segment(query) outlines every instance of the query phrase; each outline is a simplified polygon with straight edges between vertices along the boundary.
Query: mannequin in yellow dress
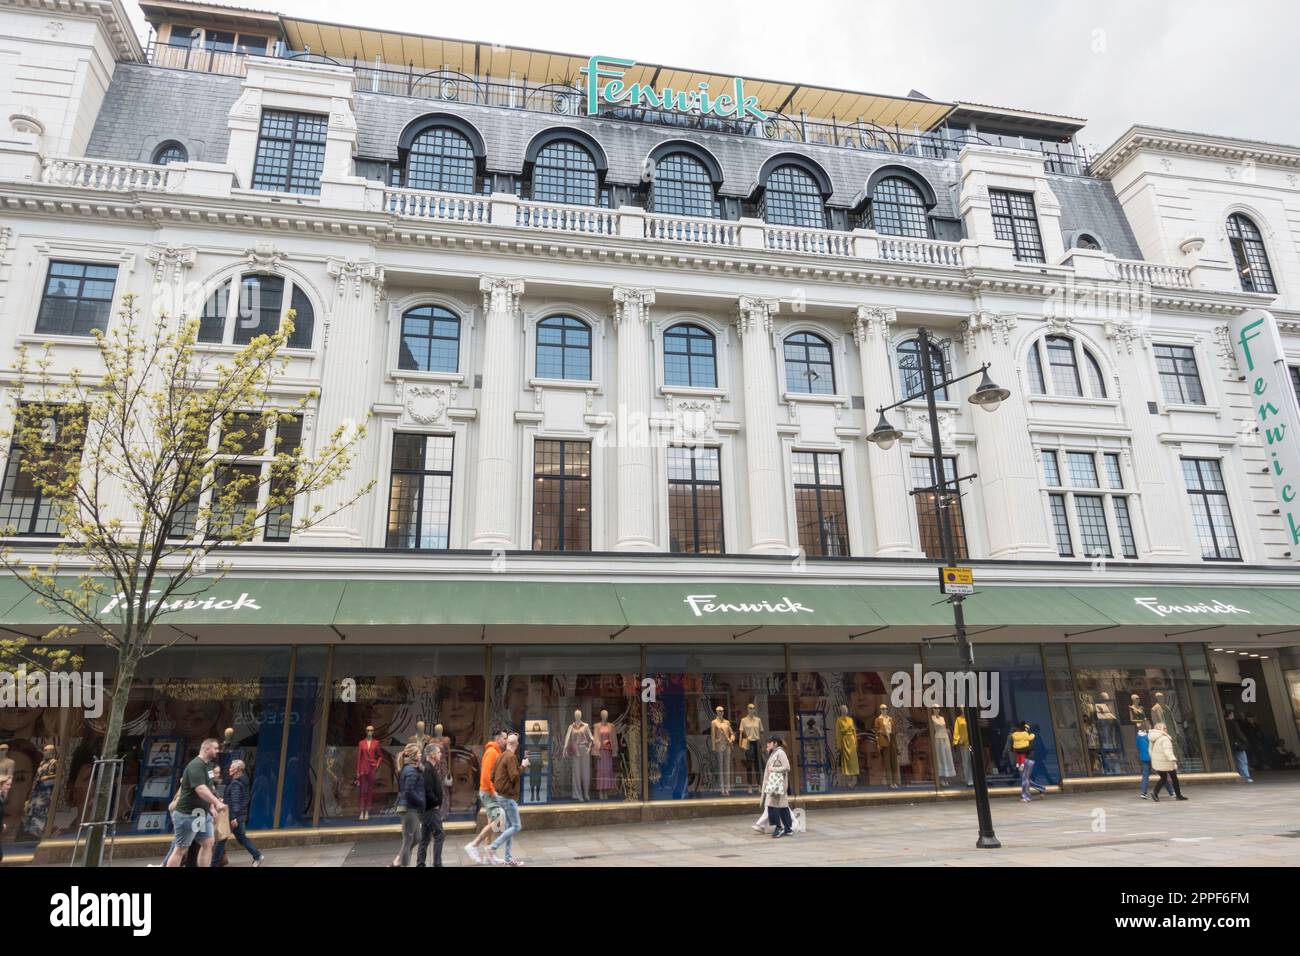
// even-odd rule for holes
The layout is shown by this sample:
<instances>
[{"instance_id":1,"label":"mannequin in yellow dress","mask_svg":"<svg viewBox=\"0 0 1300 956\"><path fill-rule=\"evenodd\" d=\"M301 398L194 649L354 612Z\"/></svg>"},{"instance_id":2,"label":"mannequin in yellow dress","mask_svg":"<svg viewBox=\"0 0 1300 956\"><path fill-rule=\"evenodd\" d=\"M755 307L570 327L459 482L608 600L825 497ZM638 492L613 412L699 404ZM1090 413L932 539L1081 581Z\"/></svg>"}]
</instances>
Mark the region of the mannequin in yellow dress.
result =
<instances>
[{"instance_id":1,"label":"mannequin in yellow dress","mask_svg":"<svg viewBox=\"0 0 1300 956\"><path fill-rule=\"evenodd\" d=\"M853 719L850 715L847 705L840 705L838 718L836 724L836 748L838 755L838 769L840 774L847 778L849 786L856 786L859 773L857 734L857 729Z\"/></svg>"}]
</instances>

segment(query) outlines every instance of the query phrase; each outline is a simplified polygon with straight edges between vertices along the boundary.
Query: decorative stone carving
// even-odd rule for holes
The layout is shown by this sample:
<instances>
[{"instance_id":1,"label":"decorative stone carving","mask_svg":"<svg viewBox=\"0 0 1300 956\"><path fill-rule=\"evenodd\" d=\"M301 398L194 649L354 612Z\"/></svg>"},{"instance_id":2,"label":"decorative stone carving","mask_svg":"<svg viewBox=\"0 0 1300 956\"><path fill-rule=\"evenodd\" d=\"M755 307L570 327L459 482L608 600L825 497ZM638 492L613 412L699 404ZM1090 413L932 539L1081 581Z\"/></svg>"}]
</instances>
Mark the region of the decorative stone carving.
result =
<instances>
[{"instance_id":1,"label":"decorative stone carving","mask_svg":"<svg viewBox=\"0 0 1300 956\"><path fill-rule=\"evenodd\" d=\"M1106 337L1114 342L1117 349L1123 348L1129 355L1133 353L1135 344L1145 349L1149 346L1148 330L1146 322L1136 320L1129 315L1104 323L1104 333Z\"/></svg>"},{"instance_id":2,"label":"decorative stone carving","mask_svg":"<svg viewBox=\"0 0 1300 956\"><path fill-rule=\"evenodd\" d=\"M1225 375L1235 376L1238 372L1238 364L1229 326L1225 325L1214 326L1215 345L1220 366Z\"/></svg>"},{"instance_id":3,"label":"decorative stone carving","mask_svg":"<svg viewBox=\"0 0 1300 956\"><path fill-rule=\"evenodd\" d=\"M624 319L629 319L643 323L648 321L650 307L655 301L655 291L651 289L642 289L623 287L615 287L612 292L613 306L613 320L615 327L619 328Z\"/></svg>"},{"instance_id":4,"label":"decorative stone carving","mask_svg":"<svg viewBox=\"0 0 1300 956\"><path fill-rule=\"evenodd\" d=\"M373 284L376 289L376 306L383 295L385 277L384 268L371 260L347 260L332 258L327 263L328 273L335 279L337 296L344 297L350 292L359 299L366 284Z\"/></svg>"},{"instance_id":5,"label":"decorative stone carving","mask_svg":"<svg viewBox=\"0 0 1300 956\"><path fill-rule=\"evenodd\" d=\"M407 414L412 421L425 426L443 420L449 405L449 393L447 388L441 385L409 384L404 389L404 406Z\"/></svg>"},{"instance_id":6,"label":"decorative stone carving","mask_svg":"<svg viewBox=\"0 0 1300 956\"><path fill-rule=\"evenodd\" d=\"M771 333L773 325L772 316L779 311L779 300L750 296L741 296L738 300L736 318L737 333L742 337L748 332L753 331Z\"/></svg>"},{"instance_id":7,"label":"decorative stone carving","mask_svg":"<svg viewBox=\"0 0 1300 956\"><path fill-rule=\"evenodd\" d=\"M192 267L196 258L196 248L191 246L179 247L165 245L152 244L148 247L145 258L155 267L153 279L155 286L165 285L169 281L173 283L181 283L186 270Z\"/></svg>"},{"instance_id":8,"label":"decorative stone carving","mask_svg":"<svg viewBox=\"0 0 1300 956\"><path fill-rule=\"evenodd\" d=\"M718 412L717 402L707 399L688 398L672 401L670 410L673 417L674 430L683 437L689 439L697 439L712 433Z\"/></svg>"},{"instance_id":9,"label":"decorative stone carving","mask_svg":"<svg viewBox=\"0 0 1300 956\"><path fill-rule=\"evenodd\" d=\"M274 244L269 241L258 241L253 248L246 249L244 254L247 262L256 272L264 274L276 271L284 258L284 254L276 250Z\"/></svg>"},{"instance_id":10,"label":"decorative stone carving","mask_svg":"<svg viewBox=\"0 0 1300 956\"><path fill-rule=\"evenodd\" d=\"M35 111L28 108L29 112L17 112L9 116L10 129L15 133L42 136L45 130L43 123L36 117Z\"/></svg>"},{"instance_id":11,"label":"decorative stone carving","mask_svg":"<svg viewBox=\"0 0 1300 956\"><path fill-rule=\"evenodd\" d=\"M908 408L906 412L906 428L915 434L914 447L932 450L931 434L928 411ZM949 411L940 411L937 416L941 443L944 448L951 451L954 446L954 439L956 432L956 422L954 416Z\"/></svg>"},{"instance_id":12,"label":"decorative stone carving","mask_svg":"<svg viewBox=\"0 0 1300 956\"><path fill-rule=\"evenodd\" d=\"M496 311L507 313L513 316L518 311L520 299L524 290L524 283L522 279L505 277L483 276L480 280L480 290L483 295L483 307L485 313Z\"/></svg>"},{"instance_id":13,"label":"decorative stone carving","mask_svg":"<svg viewBox=\"0 0 1300 956\"><path fill-rule=\"evenodd\" d=\"M1009 345L1012 333L1016 325L1016 317L1007 313L996 313L989 310L981 310L970 315L963 325L961 332L962 340L967 353L974 351L978 344L978 338L981 333L987 333L995 344L999 341L1004 345Z\"/></svg>"},{"instance_id":14,"label":"decorative stone carving","mask_svg":"<svg viewBox=\"0 0 1300 956\"><path fill-rule=\"evenodd\" d=\"M862 348L866 342L875 341L887 344L890 334L890 326L896 323L897 315L894 309L866 306L857 306L852 326L853 339L857 348Z\"/></svg>"}]
</instances>

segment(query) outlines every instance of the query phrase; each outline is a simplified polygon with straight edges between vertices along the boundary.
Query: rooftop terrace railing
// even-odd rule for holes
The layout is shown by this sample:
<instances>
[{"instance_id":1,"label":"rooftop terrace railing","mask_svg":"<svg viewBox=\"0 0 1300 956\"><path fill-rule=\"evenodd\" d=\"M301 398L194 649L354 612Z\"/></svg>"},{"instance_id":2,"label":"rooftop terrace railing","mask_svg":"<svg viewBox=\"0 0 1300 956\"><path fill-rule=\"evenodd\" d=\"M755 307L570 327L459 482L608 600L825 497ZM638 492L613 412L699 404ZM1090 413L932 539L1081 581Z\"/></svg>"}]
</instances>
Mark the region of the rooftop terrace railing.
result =
<instances>
[{"instance_id":1,"label":"rooftop terrace railing","mask_svg":"<svg viewBox=\"0 0 1300 956\"><path fill-rule=\"evenodd\" d=\"M799 144L808 144L941 160L954 160L966 144L981 144L1033 150L1043 153L1048 173L1088 176L1092 159L1085 148L1073 143L1050 143L943 128L927 131L880 126L857 118L820 119L769 112L767 122L731 120L713 116L643 108L601 106L595 117ZM285 51L276 58L327 63L351 69L355 75L354 87L357 91L424 99L445 103L493 107L576 117L588 115L585 90L567 84L488 80L449 70L423 71L359 62L342 62L307 51ZM248 62L266 58L252 54L173 46L154 42L147 47L148 62L156 66L227 75L246 75Z\"/></svg>"}]
</instances>

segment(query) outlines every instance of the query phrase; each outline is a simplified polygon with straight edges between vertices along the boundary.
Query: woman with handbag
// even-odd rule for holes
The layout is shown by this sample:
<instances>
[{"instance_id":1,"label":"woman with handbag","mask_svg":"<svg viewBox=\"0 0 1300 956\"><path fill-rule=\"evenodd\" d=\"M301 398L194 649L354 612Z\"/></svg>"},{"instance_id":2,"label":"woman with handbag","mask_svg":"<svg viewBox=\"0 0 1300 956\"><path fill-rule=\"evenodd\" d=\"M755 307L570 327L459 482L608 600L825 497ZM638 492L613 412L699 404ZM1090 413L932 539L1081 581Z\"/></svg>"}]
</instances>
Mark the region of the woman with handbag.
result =
<instances>
[{"instance_id":1,"label":"woman with handbag","mask_svg":"<svg viewBox=\"0 0 1300 956\"><path fill-rule=\"evenodd\" d=\"M791 835L793 831L793 822L789 806L788 781L791 764L785 752L783 741L778 737L771 737L766 746L767 759L764 771L762 790L767 809L769 822L775 829L773 838Z\"/></svg>"}]
</instances>

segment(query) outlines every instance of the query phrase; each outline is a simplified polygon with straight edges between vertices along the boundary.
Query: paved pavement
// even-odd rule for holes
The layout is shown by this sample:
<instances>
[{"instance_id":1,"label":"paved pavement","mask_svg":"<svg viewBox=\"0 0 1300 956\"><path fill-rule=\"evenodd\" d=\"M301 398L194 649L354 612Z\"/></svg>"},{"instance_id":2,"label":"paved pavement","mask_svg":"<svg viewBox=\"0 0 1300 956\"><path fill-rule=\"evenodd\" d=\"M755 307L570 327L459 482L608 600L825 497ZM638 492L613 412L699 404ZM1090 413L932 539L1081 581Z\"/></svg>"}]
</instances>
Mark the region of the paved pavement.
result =
<instances>
[{"instance_id":1,"label":"paved pavement","mask_svg":"<svg viewBox=\"0 0 1300 956\"><path fill-rule=\"evenodd\" d=\"M1155 804L1123 791L1049 795L1026 805L1015 799L993 800L993 819L1002 850L975 850L975 807L970 801L813 811L805 833L775 841L750 829L754 816L523 832L515 840L515 855L531 866L793 866L804 865L1043 866L1062 865L1118 866L1300 866L1300 780L1289 774L1270 783L1188 786L1186 803L1167 798ZM388 866L401 841L395 840L268 850L266 866ZM461 849L469 838L459 833L448 837L444 859L448 866L473 866ZM232 867L249 865L248 855L231 843ZM118 866L142 865L147 861L119 861Z\"/></svg>"}]
</instances>

